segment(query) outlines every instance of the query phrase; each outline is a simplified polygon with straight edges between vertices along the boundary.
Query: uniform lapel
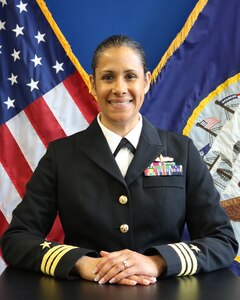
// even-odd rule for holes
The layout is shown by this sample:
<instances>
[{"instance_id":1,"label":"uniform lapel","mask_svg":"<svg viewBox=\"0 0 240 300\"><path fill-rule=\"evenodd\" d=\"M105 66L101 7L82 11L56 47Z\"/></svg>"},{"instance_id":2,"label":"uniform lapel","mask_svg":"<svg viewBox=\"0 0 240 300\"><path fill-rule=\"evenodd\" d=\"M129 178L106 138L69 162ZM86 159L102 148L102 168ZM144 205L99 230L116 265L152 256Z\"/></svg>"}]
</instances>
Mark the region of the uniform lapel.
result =
<instances>
[{"instance_id":1,"label":"uniform lapel","mask_svg":"<svg viewBox=\"0 0 240 300\"><path fill-rule=\"evenodd\" d=\"M99 126L96 118L85 131L78 135L77 141L77 145L78 151L83 153L93 161L100 167L107 172L112 176L123 183L124 185L129 184L137 178L155 159L160 154L164 152L165 147L162 143L161 139L158 132L154 126L143 117L143 127L138 146L135 153L134 157L126 175L125 180L122 175L113 156L106 140Z\"/></svg>"},{"instance_id":2,"label":"uniform lapel","mask_svg":"<svg viewBox=\"0 0 240 300\"><path fill-rule=\"evenodd\" d=\"M115 159L112 154L107 142L99 126L96 118L85 131L81 135L77 141L77 149L83 153L93 161L100 167L118 180L125 184L126 183L116 163Z\"/></svg>"},{"instance_id":3,"label":"uniform lapel","mask_svg":"<svg viewBox=\"0 0 240 300\"><path fill-rule=\"evenodd\" d=\"M133 181L140 175L141 175L146 168L155 160L158 155L164 152L165 147L162 143L161 139L157 130L153 125L144 118L143 119L143 127L138 146L135 153L134 158L132 162L129 167L128 171L125 178L127 184L129 185Z\"/></svg>"}]
</instances>

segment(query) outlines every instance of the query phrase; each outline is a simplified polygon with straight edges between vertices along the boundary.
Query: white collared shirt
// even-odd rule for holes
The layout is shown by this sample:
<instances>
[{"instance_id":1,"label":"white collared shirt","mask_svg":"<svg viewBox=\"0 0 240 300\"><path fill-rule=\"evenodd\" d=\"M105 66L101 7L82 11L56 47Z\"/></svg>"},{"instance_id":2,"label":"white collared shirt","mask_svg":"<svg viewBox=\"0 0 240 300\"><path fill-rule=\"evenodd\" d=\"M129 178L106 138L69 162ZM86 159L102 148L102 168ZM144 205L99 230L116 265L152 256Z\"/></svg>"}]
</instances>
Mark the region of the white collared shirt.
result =
<instances>
[{"instance_id":1,"label":"white collared shirt","mask_svg":"<svg viewBox=\"0 0 240 300\"><path fill-rule=\"evenodd\" d=\"M123 176L124 178L125 176L128 168L134 156L133 154L128 148L124 147L119 151L115 158L116 161ZM100 118L100 114L102 113L98 113L97 120L100 127L107 141L111 151L113 154L116 149L118 145L122 138L122 137L107 128L101 123ZM135 148L136 149L138 144L142 128L142 117L140 113L139 115L139 121L137 124L125 137Z\"/></svg>"}]
</instances>

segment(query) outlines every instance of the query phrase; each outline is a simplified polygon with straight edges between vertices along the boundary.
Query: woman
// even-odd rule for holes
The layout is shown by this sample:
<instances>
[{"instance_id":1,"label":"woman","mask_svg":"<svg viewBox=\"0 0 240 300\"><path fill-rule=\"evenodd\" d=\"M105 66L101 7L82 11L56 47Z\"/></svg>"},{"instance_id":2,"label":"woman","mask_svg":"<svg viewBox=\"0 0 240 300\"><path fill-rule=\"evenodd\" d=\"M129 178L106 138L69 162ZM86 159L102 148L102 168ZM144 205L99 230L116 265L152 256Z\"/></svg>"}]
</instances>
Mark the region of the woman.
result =
<instances>
[{"instance_id":1,"label":"woman","mask_svg":"<svg viewBox=\"0 0 240 300\"><path fill-rule=\"evenodd\" d=\"M3 238L3 256L8 264L45 273L54 276L66 278L79 277L102 284L107 282L130 285L147 285L153 283L161 276L187 275L214 270L228 266L236 255L238 247L228 218L219 203L219 195L214 186L211 176L191 140L186 137L157 129L140 115L139 111L150 84L150 74L147 70L144 52L138 43L125 36L112 36L101 43L94 52L92 65L93 73L90 77L92 94L96 96L101 112L87 129L74 135L51 143L28 184L26 195L14 212L12 221ZM45 240L57 213L59 213L65 235L65 245ZM191 241L182 242L181 238L185 223L187 224ZM117 153L116 149L123 136L130 142L129 150L126 144Z\"/></svg>"}]
</instances>

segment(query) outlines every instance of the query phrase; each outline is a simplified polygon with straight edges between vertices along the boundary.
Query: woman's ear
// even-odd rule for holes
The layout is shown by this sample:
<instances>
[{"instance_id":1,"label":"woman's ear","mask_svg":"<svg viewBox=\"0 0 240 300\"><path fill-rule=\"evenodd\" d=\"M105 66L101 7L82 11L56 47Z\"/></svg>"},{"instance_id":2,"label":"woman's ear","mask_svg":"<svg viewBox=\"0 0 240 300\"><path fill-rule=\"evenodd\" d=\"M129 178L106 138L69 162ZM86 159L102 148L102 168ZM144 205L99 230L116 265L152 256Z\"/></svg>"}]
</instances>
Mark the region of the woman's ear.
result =
<instances>
[{"instance_id":1,"label":"woman's ear","mask_svg":"<svg viewBox=\"0 0 240 300\"><path fill-rule=\"evenodd\" d=\"M94 77L91 73L89 76L90 82L90 94L93 94L91 95L96 96L96 91Z\"/></svg>"},{"instance_id":2,"label":"woman's ear","mask_svg":"<svg viewBox=\"0 0 240 300\"><path fill-rule=\"evenodd\" d=\"M150 87L151 81L151 73L148 71L145 75L145 84L144 93L146 94L148 91Z\"/></svg>"}]
</instances>

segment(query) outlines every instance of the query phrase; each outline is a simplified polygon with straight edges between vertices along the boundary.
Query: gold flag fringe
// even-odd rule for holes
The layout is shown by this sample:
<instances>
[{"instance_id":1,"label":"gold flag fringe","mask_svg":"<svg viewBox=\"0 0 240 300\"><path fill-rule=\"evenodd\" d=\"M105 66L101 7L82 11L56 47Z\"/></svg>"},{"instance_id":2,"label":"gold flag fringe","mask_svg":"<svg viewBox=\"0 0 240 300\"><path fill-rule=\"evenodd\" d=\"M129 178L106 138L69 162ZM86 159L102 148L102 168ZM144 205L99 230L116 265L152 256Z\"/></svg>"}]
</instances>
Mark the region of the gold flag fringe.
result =
<instances>
[{"instance_id":1,"label":"gold flag fringe","mask_svg":"<svg viewBox=\"0 0 240 300\"><path fill-rule=\"evenodd\" d=\"M60 30L58 26L52 16L52 15L48 9L44 0L36 0L36 1L47 20L56 35L58 39L65 51L67 55L70 59L82 77L84 81L88 88L89 88L90 84L89 83L89 77L88 75L79 62L75 55L74 55L70 46L66 39Z\"/></svg>"},{"instance_id":2,"label":"gold flag fringe","mask_svg":"<svg viewBox=\"0 0 240 300\"><path fill-rule=\"evenodd\" d=\"M151 81L153 82L151 83L156 82L157 77L169 59L173 54L181 45L184 41L188 35L192 27L205 6L207 4L208 0L199 0L192 11L187 20L181 31L180 31L172 42L167 50L161 59L157 67L153 70Z\"/></svg>"}]
</instances>

